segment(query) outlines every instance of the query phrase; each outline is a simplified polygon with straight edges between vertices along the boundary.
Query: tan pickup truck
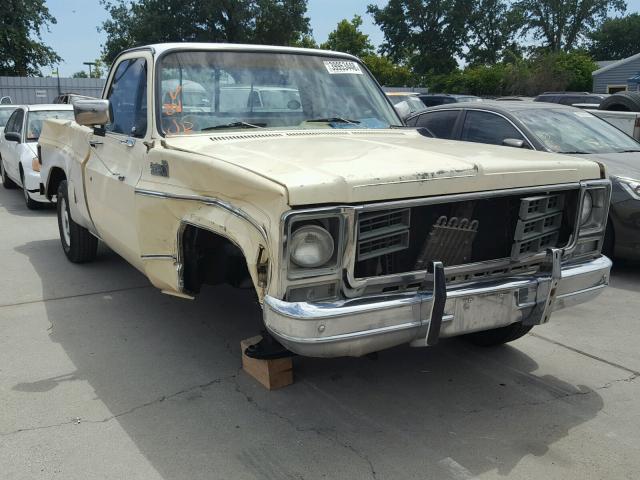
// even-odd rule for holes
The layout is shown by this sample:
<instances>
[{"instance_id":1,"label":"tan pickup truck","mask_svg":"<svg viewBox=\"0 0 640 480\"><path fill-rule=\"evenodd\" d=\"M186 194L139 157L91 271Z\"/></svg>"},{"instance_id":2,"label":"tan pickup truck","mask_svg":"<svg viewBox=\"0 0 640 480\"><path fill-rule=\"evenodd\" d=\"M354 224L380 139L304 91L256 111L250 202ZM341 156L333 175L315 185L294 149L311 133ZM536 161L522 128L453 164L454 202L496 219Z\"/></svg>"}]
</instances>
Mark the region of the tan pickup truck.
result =
<instances>
[{"instance_id":1,"label":"tan pickup truck","mask_svg":"<svg viewBox=\"0 0 640 480\"><path fill-rule=\"evenodd\" d=\"M364 65L353 56L327 51L247 45L211 44L161 44L124 51L114 62L101 100L75 101L75 121L48 121L40 138L42 188L48 197L57 196L61 245L71 262L84 262L95 258L98 238L146 275L164 293L192 299L204 284L228 283L253 287L262 306L265 331L289 350L307 356L357 356L408 342L415 346L433 345L439 338L462 335L484 345L504 343L524 335L532 326L547 322L552 311L589 300L607 286L611 262L600 254L611 188L603 167L595 162L544 153L429 138L428 132L401 127L394 109Z\"/></svg>"}]
</instances>

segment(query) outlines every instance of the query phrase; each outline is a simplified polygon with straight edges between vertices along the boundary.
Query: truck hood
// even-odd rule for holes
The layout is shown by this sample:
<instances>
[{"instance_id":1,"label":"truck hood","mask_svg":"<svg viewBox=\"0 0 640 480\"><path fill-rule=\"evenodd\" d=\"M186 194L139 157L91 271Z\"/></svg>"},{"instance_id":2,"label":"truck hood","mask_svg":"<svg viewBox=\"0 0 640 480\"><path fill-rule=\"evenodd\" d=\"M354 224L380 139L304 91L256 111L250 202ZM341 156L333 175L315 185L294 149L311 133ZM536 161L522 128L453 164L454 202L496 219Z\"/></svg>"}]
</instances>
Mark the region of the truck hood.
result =
<instances>
[{"instance_id":1,"label":"truck hood","mask_svg":"<svg viewBox=\"0 0 640 480\"><path fill-rule=\"evenodd\" d=\"M595 162L565 156L504 147L427 138L411 128L391 130L317 130L229 132L223 134L168 137L162 142L165 147L199 154L230 163L278 183L287 189L290 205L309 205L323 203L355 203L563 183L600 178L600 168Z\"/></svg>"}]
</instances>

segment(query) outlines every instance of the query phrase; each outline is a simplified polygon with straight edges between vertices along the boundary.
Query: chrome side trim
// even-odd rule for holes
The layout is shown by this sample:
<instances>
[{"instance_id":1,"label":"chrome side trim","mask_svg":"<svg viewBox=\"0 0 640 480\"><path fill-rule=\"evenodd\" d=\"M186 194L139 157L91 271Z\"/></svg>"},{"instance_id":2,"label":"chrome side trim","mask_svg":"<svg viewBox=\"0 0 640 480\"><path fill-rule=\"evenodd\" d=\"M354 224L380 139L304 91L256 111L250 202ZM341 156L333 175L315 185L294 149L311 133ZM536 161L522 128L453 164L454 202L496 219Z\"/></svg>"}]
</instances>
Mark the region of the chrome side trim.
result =
<instances>
[{"instance_id":1,"label":"chrome side trim","mask_svg":"<svg viewBox=\"0 0 640 480\"><path fill-rule=\"evenodd\" d=\"M169 254L144 254L139 257L144 260L171 260L176 261L177 259L175 255Z\"/></svg>"},{"instance_id":2,"label":"chrome side trim","mask_svg":"<svg viewBox=\"0 0 640 480\"><path fill-rule=\"evenodd\" d=\"M268 240L268 234L265 228L246 212L243 210L234 206L227 202L214 197L194 195L189 195L175 194L136 188L135 193L138 195L158 198L179 200L194 201L207 205L220 207L228 211L232 214L246 221L259 231L266 243Z\"/></svg>"}]
</instances>

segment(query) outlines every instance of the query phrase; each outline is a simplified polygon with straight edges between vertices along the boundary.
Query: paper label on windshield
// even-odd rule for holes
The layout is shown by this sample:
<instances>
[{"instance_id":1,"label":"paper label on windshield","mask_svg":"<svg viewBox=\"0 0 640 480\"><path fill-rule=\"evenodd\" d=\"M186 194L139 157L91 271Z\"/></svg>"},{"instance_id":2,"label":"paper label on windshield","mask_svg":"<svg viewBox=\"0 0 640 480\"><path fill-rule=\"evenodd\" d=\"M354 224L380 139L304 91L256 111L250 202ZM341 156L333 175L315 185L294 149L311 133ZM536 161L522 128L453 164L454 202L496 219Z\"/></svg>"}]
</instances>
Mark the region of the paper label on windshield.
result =
<instances>
[{"instance_id":1,"label":"paper label on windshield","mask_svg":"<svg viewBox=\"0 0 640 480\"><path fill-rule=\"evenodd\" d=\"M363 73L360 67L356 62L350 61L324 61L324 64L329 74L353 74L362 75Z\"/></svg>"},{"instance_id":2,"label":"paper label on windshield","mask_svg":"<svg viewBox=\"0 0 640 480\"><path fill-rule=\"evenodd\" d=\"M578 117L587 118L593 117L592 114L591 114L587 112L574 112L574 115Z\"/></svg>"}]
</instances>

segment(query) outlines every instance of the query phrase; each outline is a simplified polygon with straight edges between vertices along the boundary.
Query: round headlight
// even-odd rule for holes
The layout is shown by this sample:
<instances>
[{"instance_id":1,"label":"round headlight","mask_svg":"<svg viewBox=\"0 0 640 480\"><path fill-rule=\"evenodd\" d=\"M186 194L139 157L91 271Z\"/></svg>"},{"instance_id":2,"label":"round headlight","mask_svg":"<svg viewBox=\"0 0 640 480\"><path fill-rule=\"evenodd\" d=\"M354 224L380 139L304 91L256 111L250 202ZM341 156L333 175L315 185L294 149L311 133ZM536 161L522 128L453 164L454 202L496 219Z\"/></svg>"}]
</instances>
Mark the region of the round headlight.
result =
<instances>
[{"instance_id":1,"label":"round headlight","mask_svg":"<svg viewBox=\"0 0 640 480\"><path fill-rule=\"evenodd\" d=\"M581 212L581 226L588 222L591 216L593 209L593 199L591 193L587 191L584 196L583 201Z\"/></svg>"},{"instance_id":2,"label":"round headlight","mask_svg":"<svg viewBox=\"0 0 640 480\"><path fill-rule=\"evenodd\" d=\"M308 268L313 268L321 266L327 263L333 255L334 249L334 241L329 232L320 226L309 225L300 228L293 233L290 245L290 255L292 262L301 267Z\"/></svg>"}]
</instances>

